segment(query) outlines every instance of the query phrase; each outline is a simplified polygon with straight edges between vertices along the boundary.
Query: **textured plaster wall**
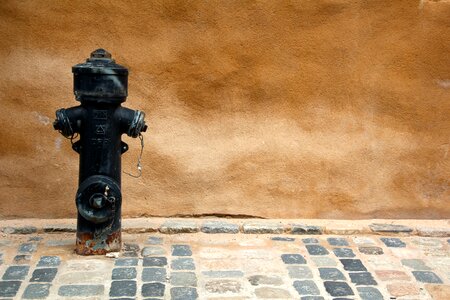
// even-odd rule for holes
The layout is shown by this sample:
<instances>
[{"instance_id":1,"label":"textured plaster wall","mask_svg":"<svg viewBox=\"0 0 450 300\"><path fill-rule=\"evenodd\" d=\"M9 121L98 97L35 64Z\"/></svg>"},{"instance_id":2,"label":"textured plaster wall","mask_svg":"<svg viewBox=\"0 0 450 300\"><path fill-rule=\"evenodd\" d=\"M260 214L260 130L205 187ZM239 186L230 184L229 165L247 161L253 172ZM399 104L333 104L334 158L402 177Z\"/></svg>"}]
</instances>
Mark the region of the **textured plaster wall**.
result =
<instances>
[{"instance_id":1,"label":"textured plaster wall","mask_svg":"<svg viewBox=\"0 0 450 300\"><path fill-rule=\"evenodd\" d=\"M280 218L450 218L449 192L450 82L450 1L315 0L275 1L4 1L0 2L0 217L75 217L74 195L77 187L78 155L71 150L70 142L52 129L56 108L78 105L73 96L71 66L84 60L92 50L102 46L111 52L116 61L130 68L128 107L146 111L149 129L145 135L144 174L139 180L123 175L123 216L228 214ZM134 171L140 142L124 137L132 149L123 156L123 170Z\"/></svg>"}]
</instances>

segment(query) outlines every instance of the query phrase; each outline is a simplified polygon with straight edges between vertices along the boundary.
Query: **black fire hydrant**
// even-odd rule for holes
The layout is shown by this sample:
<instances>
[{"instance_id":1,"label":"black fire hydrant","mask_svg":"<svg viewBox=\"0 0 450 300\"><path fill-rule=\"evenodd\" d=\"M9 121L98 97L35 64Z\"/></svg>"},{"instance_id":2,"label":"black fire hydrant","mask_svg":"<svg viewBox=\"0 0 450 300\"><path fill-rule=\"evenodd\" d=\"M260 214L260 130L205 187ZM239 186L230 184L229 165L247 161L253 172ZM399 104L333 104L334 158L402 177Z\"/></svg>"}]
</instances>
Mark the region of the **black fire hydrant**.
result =
<instances>
[{"instance_id":1,"label":"black fire hydrant","mask_svg":"<svg viewBox=\"0 0 450 300\"><path fill-rule=\"evenodd\" d=\"M81 255L102 254L121 250L121 155L128 150L128 145L121 140L121 135L125 133L129 136L135 138L139 136L142 140L141 132L145 132L147 128L144 119L145 115L142 111L130 109L120 106L126 99L128 91L128 69L115 63L110 54L103 49L96 49L84 63L73 66L72 71L74 75L74 93L77 101L81 102L80 106L57 110L54 128L64 136L72 140L79 134L80 139L72 144L72 148L80 155L79 176L79 186L76 196L76 205L78 210L76 252Z\"/></svg>"}]
</instances>

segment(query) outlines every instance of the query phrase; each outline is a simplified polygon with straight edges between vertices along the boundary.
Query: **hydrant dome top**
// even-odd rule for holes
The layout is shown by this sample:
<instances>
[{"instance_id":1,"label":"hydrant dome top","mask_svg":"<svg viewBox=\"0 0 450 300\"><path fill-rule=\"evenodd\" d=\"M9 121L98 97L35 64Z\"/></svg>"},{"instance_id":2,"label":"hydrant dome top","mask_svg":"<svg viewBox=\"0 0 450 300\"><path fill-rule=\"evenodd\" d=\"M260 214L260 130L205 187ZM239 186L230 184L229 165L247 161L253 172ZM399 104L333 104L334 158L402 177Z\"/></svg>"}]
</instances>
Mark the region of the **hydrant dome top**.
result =
<instances>
[{"instance_id":1,"label":"hydrant dome top","mask_svg":"<svg viewBox=\"0 0 450 300\"><path fill-rule=\"evenodd\" d=\"M100 48L91 53L90 58L87 58L85 63L81 63L76 65L72 67L72 71L74 74L87 73L96 74L119 75L128 75L128 69L122 65L116 64L110 53L104 49Z\"/></svg>"}]
</instances>

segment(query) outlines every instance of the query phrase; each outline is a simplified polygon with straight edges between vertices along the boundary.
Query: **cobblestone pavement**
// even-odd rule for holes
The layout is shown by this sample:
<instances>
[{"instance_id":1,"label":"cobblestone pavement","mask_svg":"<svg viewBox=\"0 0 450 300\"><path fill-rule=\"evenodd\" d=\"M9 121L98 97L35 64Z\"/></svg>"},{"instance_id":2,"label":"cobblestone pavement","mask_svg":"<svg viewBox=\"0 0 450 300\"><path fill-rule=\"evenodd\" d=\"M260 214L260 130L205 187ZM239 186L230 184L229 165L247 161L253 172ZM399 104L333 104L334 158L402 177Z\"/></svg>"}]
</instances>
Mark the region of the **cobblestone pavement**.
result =
<instances>
[{"instance_id":1,"label":"cobblestone pavement","mask_svg":"<svg viewBox=\"0 0 450 300\"><path fill-rule=\"evenodd\" d=\"M74 233L43 233L26 235L4 234L0 240L0 299L260 299L450 299L450 238L407 236L349 235L324 235L197 233L173 234L149 233L123 235L123 250L118 257L82 257L73 253Z\"/></svg>"}]
</instances>

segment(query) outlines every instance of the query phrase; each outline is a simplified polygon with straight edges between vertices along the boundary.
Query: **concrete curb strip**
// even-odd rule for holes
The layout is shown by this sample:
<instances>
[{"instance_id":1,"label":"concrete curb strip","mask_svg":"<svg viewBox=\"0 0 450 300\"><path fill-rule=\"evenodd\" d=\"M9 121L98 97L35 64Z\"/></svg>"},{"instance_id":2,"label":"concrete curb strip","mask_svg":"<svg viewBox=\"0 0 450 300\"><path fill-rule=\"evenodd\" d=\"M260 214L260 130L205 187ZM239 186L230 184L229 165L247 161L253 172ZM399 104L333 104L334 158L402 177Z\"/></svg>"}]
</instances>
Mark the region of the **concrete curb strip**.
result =
<instances>
[{"instance_id":1,"label":"concrete curb strip","mask_svg":"<svg viewBox=\"0 0 450 300\"><path fill-rule=\"evenodd\" d=\"M386 220L374 222L370 220L347 221L343 220L322 220L314 219L295 222L291 220L249 219L204 219L188 218L184 219L166 218L141 218L137 219L124 219L122 223L123 233L136 233L159 232L167 234L196 233L200 232L208 234L222 233L235 234L239 233L250 234L299 234L318 235L322 234L337 235L367 234L408 236L413 235L428 237L450 237L450 226L448 220ZM0 220L0 231L4 234L22 234L45 233L76 232L76 219L51 220L33 219L19 219L17 220ZM410 224L422 224L415 227Z\"/></svg>"}]
</instances>

